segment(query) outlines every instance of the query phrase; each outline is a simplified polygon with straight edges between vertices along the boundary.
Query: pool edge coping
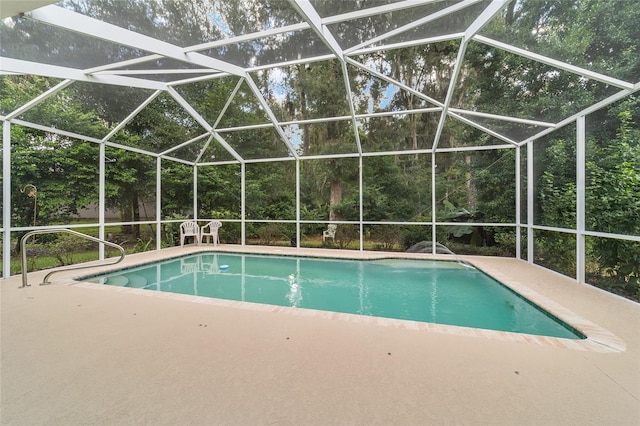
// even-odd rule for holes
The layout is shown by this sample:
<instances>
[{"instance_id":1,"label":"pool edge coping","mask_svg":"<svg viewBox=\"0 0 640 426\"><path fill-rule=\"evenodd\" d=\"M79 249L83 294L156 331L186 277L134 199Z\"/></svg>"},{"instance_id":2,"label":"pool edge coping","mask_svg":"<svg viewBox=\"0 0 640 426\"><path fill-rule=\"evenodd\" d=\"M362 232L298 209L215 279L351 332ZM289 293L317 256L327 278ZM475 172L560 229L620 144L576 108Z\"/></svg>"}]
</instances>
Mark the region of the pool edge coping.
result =
<instances>
[{"instance_id":1,"label":"pool edge coping","mask_svg":"<svg viewBox=\"0 0 640 426\"><path fill-rule=\"evenodd\" d=\"M71 277L55 282L57 284L123 292L210 305L245 309L256 311L268 311L291 315L313 317L357 323L439 333L453 335L479 337L510 342L528 343L584 351L607 353L625 352L626 348L625 342L607 330L533 290L521 282L493 269L488 273L481 259L461 259L457 256L427 257L416 254L407 255L382 252L350 253L346 252L336 258L357 260L402 259L429 260L454 260L467 262L482 272L493 278L506 287L532 302L586 336L586 339L571 339L441 324L343 313L304 308L298 308L180 294L133 288L108 286L78 280L90 276L86 274L78 277ZM123 267L111 267L100 272L107 273L115 270L132 268L155 262L178 258L185 255L213 252L231 252L235 254L272 255L322 258L337 257L333 254L317 252L313 254L290 253L283 250L275 250L271 252L258 252L251 250L233 250L228 246L221 250L221 246L204 247L197 246L189 250L170 255L161 259L145 260Z\"/></svg>"}]
</instances>

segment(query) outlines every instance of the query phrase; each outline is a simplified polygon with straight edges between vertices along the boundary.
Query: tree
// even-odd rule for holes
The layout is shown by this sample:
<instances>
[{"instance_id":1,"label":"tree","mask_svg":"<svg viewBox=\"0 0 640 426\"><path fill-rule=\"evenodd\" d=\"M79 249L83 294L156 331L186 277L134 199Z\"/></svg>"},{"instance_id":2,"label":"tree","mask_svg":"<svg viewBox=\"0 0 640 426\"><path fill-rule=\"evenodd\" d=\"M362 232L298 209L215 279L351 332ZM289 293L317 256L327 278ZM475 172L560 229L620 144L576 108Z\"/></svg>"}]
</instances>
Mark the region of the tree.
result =
<instances>
[{"instance_id":1,"label":"tree","mask_svg":"<svg viewBox=\"0 0 640 426\"><path fill-rule=\"evenodd\" d=\"M36 185L38 192L37 225L44 225L63 221L93 201L97 190L97 145L67 137L13 124L11 129L12 163L12 182L15 189L12 193L12 204L15 208L12 213L12 219L16 224L24 226L33 223L34 212L31 202L25 202L26 196L18 190L28 184ZM79 133L90 134L100 133L103 129L95 114L83 112L82 107L74 99L64 96L53 97L32 113L41 119L55 124L57 122L75 127ZM10 77L6 76L1 79L0 89L1 109L10 112L23 102L36 96L51 87L52 81L37 77Z\"/></svg>"},{"instance_id":2,"label":"tree","mask_svg":"<svg viewBox=\"0 0 640 426\"><path fill-rule=\"evenodd\" d=\"M309 67L302 65L290 68L289 78L293 81L291 85L295 90L288 94L287 101L293 114L301 119L308 119L347 115L349 111L342 68L337 61L329 61L325 63L315 63ZM355 137L349 121L332 121L327 123L304 125L300 150L304 155L335 154L356 152ZM343 202L343 186L345 177L352 179L358 175L351 162L333 159L319 163L327 166L318 170L308 170L310 163L304 163L303 179L319 178L320 191L314 191L311 196L323 196L322 185L329 184L329 220L339 220L338 206ZM357 87L357 81L353 79L353 87Z\"/></svg>"},{"instance_id":3,"label":"tree","mask_svg":"<svg viewBox=\"0 0 640 426\"><path fill-rule=\"evenodd\" d=\"M586 191L587 229L596 231L632 235L640 235L640 130L633 120L633 112L637 116L640 103L637 98L631 98L610 110L609 115L617 114L619 126L611 141L594 137L590 138L587 151L589 156L586 166L588 173ZM592 256L598 260L598 273L613 280L612 284L603 284L611 290L630 297L640 298L640 244L632 241L623 241L604 238L592 239ZM597 284L602 280L599 276L593 276Z\"/></svg>"}]
</instances>

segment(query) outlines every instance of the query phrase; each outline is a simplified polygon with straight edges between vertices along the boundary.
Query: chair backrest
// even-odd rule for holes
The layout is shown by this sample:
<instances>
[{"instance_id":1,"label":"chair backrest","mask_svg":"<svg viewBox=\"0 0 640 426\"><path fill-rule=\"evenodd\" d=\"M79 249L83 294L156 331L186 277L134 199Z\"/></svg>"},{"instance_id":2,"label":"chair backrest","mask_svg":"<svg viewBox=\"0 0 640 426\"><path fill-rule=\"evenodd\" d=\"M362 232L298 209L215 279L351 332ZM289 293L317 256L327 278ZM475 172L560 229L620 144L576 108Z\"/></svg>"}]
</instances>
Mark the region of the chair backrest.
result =
<instances>
[{"instance_id":1,"label":"chair backrest","mask_svg":"<svg viewBox=\"0 0 640 426\"><path fill-rule=\"evenodd\" d=\"M208 223L207 226L209 226L210 230L212 231L221 227L222 227L222 222L221 222L217 220L213 220Z\"/></svg>"},{"instance_id":2,"label":"chair backrest","mask_svg":"<svg viewBox=\"0 0 640 426\"><path fill-rule=\"evenodd\" d=\"M182 233L186 235L197 235L199 232L199 227L196 221L188 221L186 222L181 223L180 228Z\"/></svg>"},{"instance_id":3,"label":"chair backrest","mask_svg":"<svg viewBox=\"0 0 640 426\"><path fill-rule=\"evenodd\" d=\"M331 233L335 233L337 228L337 225L333 224L333 225L331 224L329 225L328 226L328 232Z\"/></svg>"}]
</instances>

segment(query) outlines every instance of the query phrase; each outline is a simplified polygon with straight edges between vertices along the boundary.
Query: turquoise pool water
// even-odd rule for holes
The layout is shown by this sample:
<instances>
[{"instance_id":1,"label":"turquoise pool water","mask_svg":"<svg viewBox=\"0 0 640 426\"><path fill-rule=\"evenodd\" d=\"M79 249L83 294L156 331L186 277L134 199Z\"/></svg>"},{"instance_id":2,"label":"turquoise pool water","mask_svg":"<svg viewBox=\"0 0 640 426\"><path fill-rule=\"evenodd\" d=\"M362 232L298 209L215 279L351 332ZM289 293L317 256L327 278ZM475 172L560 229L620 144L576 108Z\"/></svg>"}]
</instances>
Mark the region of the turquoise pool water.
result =
<instances>
[{"instance_id":1,"label":"turquoise pool water","mask_svg":"<svg viewBox=\"0 0 640 426\"><path fill-rule=\"evenodd\" d=\"M233 254L208 253L191 255L97 276L85 277L80 280L103 284L250 302L417 321L576 339L585 338L581 334L477 269L458 262L390 259L368 261Z\"/></svg>"}]
</instances>

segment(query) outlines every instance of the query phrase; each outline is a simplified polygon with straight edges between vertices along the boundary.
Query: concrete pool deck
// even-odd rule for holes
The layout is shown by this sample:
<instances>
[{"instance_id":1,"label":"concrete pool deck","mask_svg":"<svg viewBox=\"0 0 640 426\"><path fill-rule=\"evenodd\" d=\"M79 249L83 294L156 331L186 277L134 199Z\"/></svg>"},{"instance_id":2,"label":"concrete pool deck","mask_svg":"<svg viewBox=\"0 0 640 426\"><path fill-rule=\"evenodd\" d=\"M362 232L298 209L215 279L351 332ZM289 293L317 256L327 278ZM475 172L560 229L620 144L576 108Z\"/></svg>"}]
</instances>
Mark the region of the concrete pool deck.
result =
<instances>
[{"instance_id":1,"label":"concrete pool deck","mask_svg":"<svg viewBox=\"0 0 640 426\"><path fill-rule=\"evenodd\" d=\"M544 269L514 259L460 256L498 279L543 303L589 328L588 346L559 345L557 341L451 327L414 326L406 322L286 308L261 307L241 302L226 303L217 300L70 282L71 277L87 274L86 270L63 272L52 275L53 285L38 286L46 272L29 273L30 287L20 289L20 276L0 281L1 317L0 424L13 425L231 424L235 425L284 424L428 425L433 424L548 425L640 425L640 305L606 293ZM222 245L218 251L372 258L399 255L369 252ZM189 246L127 256L125 266L211 248ZM426 254L412 257L433 259Z\"/></svg>"}]
</instances>

